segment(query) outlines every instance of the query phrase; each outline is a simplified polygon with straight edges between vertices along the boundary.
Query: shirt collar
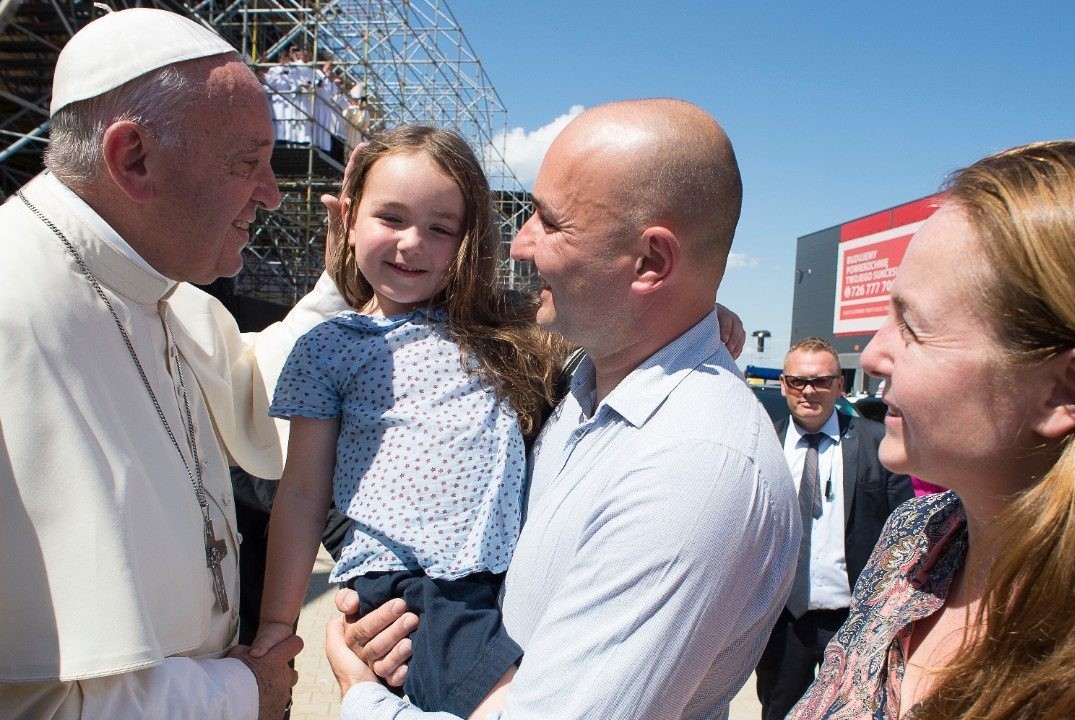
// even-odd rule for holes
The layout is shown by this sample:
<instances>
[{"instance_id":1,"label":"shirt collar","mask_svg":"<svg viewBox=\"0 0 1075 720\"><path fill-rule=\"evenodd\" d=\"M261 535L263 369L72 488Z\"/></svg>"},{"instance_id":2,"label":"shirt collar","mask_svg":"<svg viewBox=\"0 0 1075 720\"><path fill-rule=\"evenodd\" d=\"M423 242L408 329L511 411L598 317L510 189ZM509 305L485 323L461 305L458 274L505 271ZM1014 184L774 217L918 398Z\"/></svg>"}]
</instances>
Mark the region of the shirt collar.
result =
<instances>
[{"instance_id":1,"label":"shirt collar","mask_svg":"<svg viewBox=\"0 0 1075 720\"><path fill-rule=\"evenodd\" d=\"M616 412L635 427L641 427L660 406L678 384L698 367L705 365L710 373L727 372L742 376L720 339L720 329L714 309L690 329L660 349L637 367L615 387L595 410L594 415L604 407ZM587 356L582 361L572 377L571 392L584 410L591 408L596 376L592 360Z\"/></svg>"},{"instance_id":2,"label":"shirt collar","mask_svg":"<svg viewBox=\"0 0 1075 720\"><path fill-rule=\"evenodd\" d=\"M441 323L445 322L447 317L446 310L442 304L431 308L421 307L413 309L405 313L387 316L379 315L368 315L351 310L345 311L329 319L333 323L355 329L373 335L383 335L407 323L416 324Z\"/></svg>"},{"instance_id":3,"label":"shirt collar","mask_svg":"<svg viewBox=\"0 0 1075 720\"><path fill-rule=\"evenodd\" d=\"M840 437L840 433L839 420L837 412L834 408L830 415L822 426L819 431L828 437L834 443L839 443ZM791 426L798 433L800 441L804 435L811 434L792 420Z\"/></svg>"},{"instance_id":4,"label":"shirt collar","mask_svg":"<svg viewBox=\"0 0 1075 720\"><path fill-rule=\"evenodd\" d=\"M72 211L82 222L121 254L150 276L167 283L169 292L177 282L166 277L157 271L124 240L95 210L51 172L46 172L41 175L41 182L46 184L50 190L62 198Z\"/></svg>"}]
</instances>

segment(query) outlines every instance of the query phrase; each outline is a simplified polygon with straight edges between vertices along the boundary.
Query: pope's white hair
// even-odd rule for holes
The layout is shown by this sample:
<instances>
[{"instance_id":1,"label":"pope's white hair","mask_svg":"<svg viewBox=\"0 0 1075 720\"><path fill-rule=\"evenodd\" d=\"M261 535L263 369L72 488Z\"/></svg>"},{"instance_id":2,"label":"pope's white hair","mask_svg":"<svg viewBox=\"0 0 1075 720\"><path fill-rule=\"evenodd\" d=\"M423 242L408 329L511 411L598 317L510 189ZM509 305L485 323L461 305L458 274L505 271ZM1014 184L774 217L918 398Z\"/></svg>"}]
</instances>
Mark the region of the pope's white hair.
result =
<instances>
[{"instance_id":1,"label":"pope's white hair","mask_svg":"<svg viewBox=\"0 0 1075 720\"><path fill-rule=\"evenodd\" d=\"M204 84L184 72L181 64L167 66L138 77L106 93L65 106L52 117L50 143L45 153L45 165L60 179L71 184L94 182L103 168L101 144L105 130L115 122L127 120L142 126L162 147L175 148L184 144L183 121L188 111L207 99Z\"/></svg>"}]
</instances>

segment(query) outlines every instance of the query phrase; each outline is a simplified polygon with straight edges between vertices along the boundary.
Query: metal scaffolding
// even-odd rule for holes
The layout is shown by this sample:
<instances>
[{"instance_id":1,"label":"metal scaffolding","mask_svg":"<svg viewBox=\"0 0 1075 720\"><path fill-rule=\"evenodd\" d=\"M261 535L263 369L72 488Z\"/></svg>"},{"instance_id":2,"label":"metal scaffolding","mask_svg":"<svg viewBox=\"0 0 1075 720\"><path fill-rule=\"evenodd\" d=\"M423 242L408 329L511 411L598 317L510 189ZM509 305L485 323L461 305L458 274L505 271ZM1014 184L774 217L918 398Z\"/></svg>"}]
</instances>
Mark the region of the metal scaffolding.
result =
<instances>
[{"instance_id":1,"label":"metal scaffolding","mask_svg":"<svg viewBox=\"0 0 1075 720\"><path fill-rule=\"evenodd\" d=\"M261 214L252 231L244 269L236 279L238 293L290 305L313 285L323 266L324 213L318 197L338 189L347 123L343 111L350 95L366 95L372 129L417 122L454 129L470 142L482 159L496 195L504 242L498 277L506 285L525 288L534 282L530 265L517 265L507 257L507 244L530 210L528 197L504 160L506 109L444 0L331 0L327 1L259 0L184 2L112 0L111 7L150 6L179 12L213 27L238 49L264 80L283 63L297 63L296 74L314 80L295 92L277 92L273 99L278 123L285 122L296 132L278 130L273 162L284 200L279 211ZM47 141L49 91L56 56L70 35L101 12L84 0L0 0L0 192L8 195L41 170L41 153ZM305 49L310 56L301 61L285 55L292 46Z\"/></svg>"}]
</instances>

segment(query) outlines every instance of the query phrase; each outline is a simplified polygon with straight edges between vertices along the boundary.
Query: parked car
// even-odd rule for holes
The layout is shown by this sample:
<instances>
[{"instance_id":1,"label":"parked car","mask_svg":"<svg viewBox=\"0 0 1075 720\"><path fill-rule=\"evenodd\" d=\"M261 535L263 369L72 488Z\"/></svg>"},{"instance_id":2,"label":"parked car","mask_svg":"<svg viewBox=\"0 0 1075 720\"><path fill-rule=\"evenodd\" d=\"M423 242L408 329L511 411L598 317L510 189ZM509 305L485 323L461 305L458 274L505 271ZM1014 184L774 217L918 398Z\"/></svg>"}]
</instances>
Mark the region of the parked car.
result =
<instances>
[{"instance_id":1,"label":"parked car","mask_svg":"<svg viewBox=\"0 0 1075 720\"><path fill-rule=\"evenodd\" d=\"M761 403L774 424L789 416L790 412L785 399L781 393L779 386L769 385L750 385L751 389L757 398Z\"/></svg>"},{"instance_id":2,"label":"parked car","mask_svg":"<svg viewBox=\"0 0 1075 720\"><path fill-rule=\"evenodd\" d=\"M867 395L860 398L853 403L861 416L880 422L884 422L885 415L887 414L887 405L881 398L871 395Z\"/></svg>"}]
</instances>

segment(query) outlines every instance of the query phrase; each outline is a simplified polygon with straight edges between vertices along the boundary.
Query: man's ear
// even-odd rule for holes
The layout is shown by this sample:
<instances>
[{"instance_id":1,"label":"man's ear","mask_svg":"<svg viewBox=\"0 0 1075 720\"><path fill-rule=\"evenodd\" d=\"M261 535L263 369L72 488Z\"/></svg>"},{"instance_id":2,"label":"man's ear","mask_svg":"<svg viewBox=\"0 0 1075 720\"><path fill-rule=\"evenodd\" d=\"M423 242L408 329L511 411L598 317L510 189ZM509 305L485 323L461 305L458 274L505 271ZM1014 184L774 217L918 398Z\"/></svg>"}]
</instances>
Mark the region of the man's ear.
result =
<instances>
[{"instance_id":1,"label":"man's ear","mask_svg":"<svg viewBox=\"0 0 1075 720\"><path fill-rule=\"evenodd\" d=\"M153 186L150 169L149 153L157 148L143 127L132 121L123 120L114 123L106 129L102 138L102 159L109 175L118 188L134 202L140 205L147 202L153 198Z\"/></svg>"},{"instance_id":2,"label":"man's ear","mask_svg":"<svg viewBox=\"0 0 1075 720\"><path fill-rule=\"evenodd\" d=\"M635 263L635 277L631 286L633 291L640 294L647 294L661 288L682 259L682 251L678 239L672 231L662 226L651 226L643 231L640 241L641 252Z\"/></svg>"},{"instance_id":3,"label":"man's ear","mask_svg":"<svg viewBox=\"0 0 1075 720\"><path fill-rule=\"evenodd\" d=\"M1048 361L1039 371L1046 373L1047 392L1044 397L1044 401L1036 410L1037 418L1034 424L1034 430L1044 437L1052 439L1063 438L1075 431L1075 347L1064 351Z\"/></svg>"}]
</instances>

